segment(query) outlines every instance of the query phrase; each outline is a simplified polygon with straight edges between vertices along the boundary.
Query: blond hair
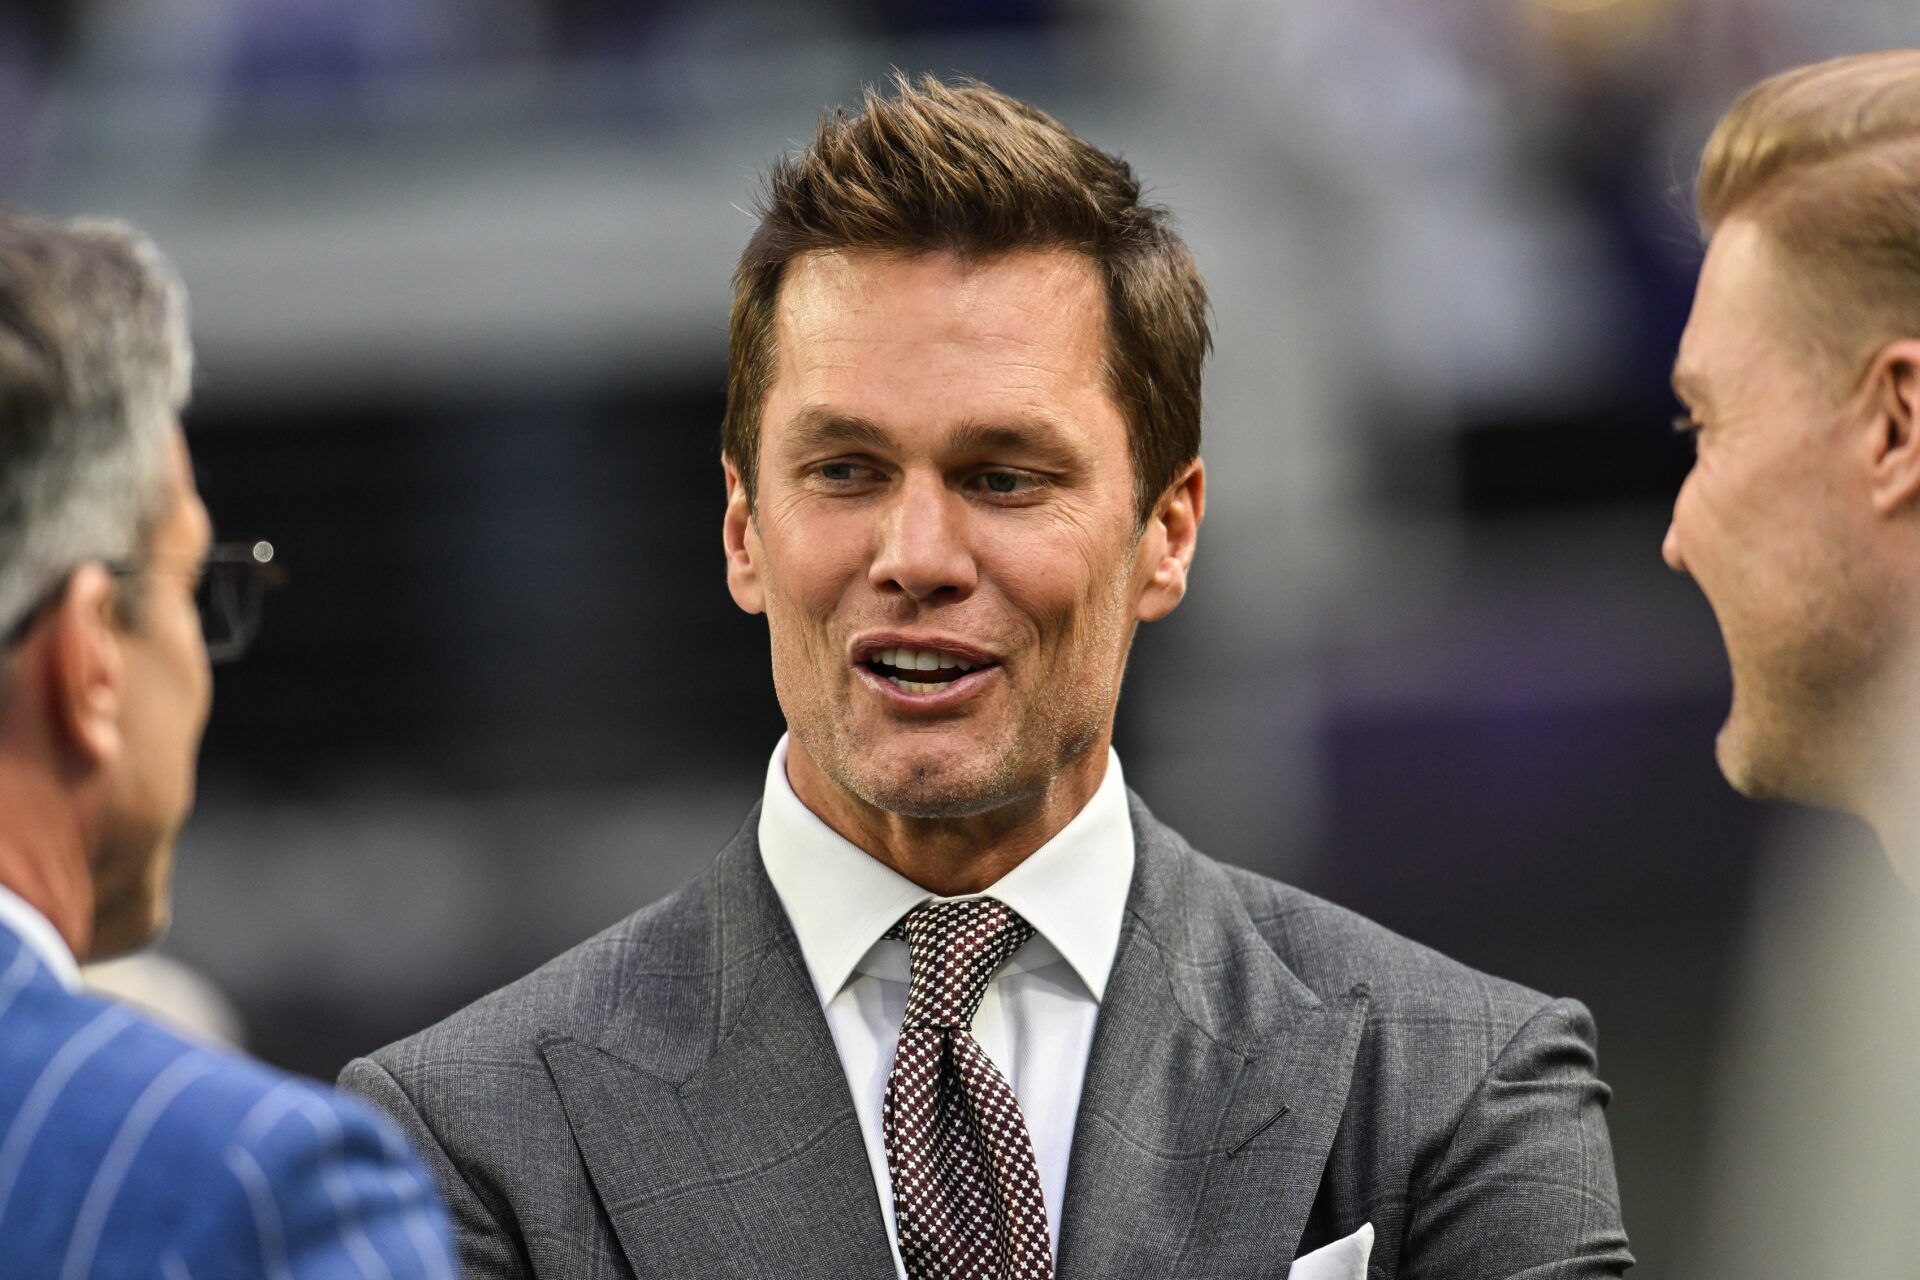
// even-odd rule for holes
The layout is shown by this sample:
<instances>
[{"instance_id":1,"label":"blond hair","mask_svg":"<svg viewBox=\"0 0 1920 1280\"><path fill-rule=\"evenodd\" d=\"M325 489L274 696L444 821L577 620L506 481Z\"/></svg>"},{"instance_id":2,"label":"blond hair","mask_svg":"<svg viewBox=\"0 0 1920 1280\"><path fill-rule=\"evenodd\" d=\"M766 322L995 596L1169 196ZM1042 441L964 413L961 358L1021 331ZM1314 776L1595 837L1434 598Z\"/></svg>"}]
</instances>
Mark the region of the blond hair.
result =
<instances>
[{"instance_id":1,"label":"blond hair","mask_svg":"<svg viewBox=\"0 0 1920 1280\"><path fill-rule=\"evenodd\" d=\"M1102 276L1108 303L1108 379L1127 422L1140 519L1200 449L1201 367L1210 344L1206 293L1195 264L1164 209L1142 202L1140 185L1125 162L1090 145L1047 115L975 81L944 84L930 75L915 82L896 72L890 98L870 86L856 115L836 109L822 118L811 146L776 162L766 177L758 224L734 273L728 392L722 449L754 497L762 410L773 379L775 311L786 265L810 251L847 249L922 254L946 251L976 258L1027 249L1062 249L1086 255Z\"/></svg>"},{"instance_id":2,"label":"blond hair","mask_svg":"<svg viewBox=\"0 0 1920 1280\"><path fill-rule=\"evenodd\" d=\"M1780 253L1815 339L1828 353L1857 373L1861 361L1894 337L1920 336L1920 50L1898 50L1843 57L1789 70L1759 83L1742 96L1717 125L1703 153L1696 190L1700 221L1709 236L1735 215L1756 224Z\"/></svg>"}]
</instances>

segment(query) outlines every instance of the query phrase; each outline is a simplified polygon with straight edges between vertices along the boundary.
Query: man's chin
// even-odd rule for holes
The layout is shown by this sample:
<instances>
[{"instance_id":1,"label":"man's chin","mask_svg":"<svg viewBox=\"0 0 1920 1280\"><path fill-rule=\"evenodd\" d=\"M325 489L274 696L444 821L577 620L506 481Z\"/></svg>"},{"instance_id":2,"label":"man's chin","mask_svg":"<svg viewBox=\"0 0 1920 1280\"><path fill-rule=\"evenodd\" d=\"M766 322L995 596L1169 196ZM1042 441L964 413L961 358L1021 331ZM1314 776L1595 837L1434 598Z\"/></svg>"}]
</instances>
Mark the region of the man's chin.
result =
<instances>
[{"instance_id":1,"label":"man's chin","mask_svg":"<svg viewBox=\"0 0 1920 1280\"><path fill-rule=\"evenodd\" d=\"M1731 716L1718 735L1715 746L1716 760L1725 779L1734 790L1747 799L1769 802L1814 802L1808 791L1808 779L1786 762L1776 744L1770 744L1763 735L1755 733L1737 716Z\"/></svg>"},{"instance_id":2,"label":"man's chin","mask_svg":"<svg viewBox=\"0 0 1920 1280\"><path fill-rule=\"evenodd\" d=\"M90 962L105 959L148 946L163 938L171 923L171 889L172 847L170 841L153 850L137 874L101 886L96 902L93 937L87 958Z\"/></svg>"},{"instance_id":3,"label":"man's chin","mask_svg":"<svg viewBox=\"0 0 1920 1280\"><path fill-rule=\"evenodd\" d=\"M867 759L852 762L853 777L842 782L870 806L903 817L930 820L970 818L1004 806L1013 797L1008 753L985 751L969 744L927 744L916 744L901 753L870 753Z\"/></svg>"},{"instance_id":4,"label":"man's chin","mask_svg":"<svg viewBox=\"0 0 1920 1280\"><path fill-rule=\"evenodd\" d=\"M163 937L172 922L168 901L163 897L158 899L125 900L102 904L96 915L95 928L87 959L90 963L112 958L154 944Z\"/></svg>"}]
</instances>

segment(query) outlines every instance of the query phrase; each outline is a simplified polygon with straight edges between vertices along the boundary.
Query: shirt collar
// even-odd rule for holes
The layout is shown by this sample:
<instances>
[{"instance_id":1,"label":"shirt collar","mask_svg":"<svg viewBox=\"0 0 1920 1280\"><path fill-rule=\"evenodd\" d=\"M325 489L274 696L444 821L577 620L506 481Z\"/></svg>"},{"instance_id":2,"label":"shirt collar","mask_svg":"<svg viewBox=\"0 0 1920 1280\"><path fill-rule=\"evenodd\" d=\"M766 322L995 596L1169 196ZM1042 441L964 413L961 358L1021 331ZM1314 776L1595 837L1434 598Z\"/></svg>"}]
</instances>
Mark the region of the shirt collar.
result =
<instances>
[{"instance_id":1,"label":"shirt collar","mask_svg":"<svg viewBox=\"0 0 1920 1280\"><path fill-rule=\"evenodd\" d=\"M65 941L47 918L17 894L0 883L0 927L17 935L21 941L69 992L81 990L80 974L75 958Z\"/></svg>"},{"instance_id":2,"label":"shirt collar","mask_svg":"<svg viewBox=\"0 0 1920 1280\"><path fill-rule=\"evenodd\" d=\"M762 861L793 927L822 1005L834 999L874 943L913 906L936 897L839 835L800 801L787 778L788 739L783 735L770 760L758 831ZM1092 798L1062 830L985 892L1017 911L1064 958L1097 1001L1102 998L1117 949L1135 858L1134 837L1119 758L1110 748L1104 777Z\"/></svg>"}]
</instances>

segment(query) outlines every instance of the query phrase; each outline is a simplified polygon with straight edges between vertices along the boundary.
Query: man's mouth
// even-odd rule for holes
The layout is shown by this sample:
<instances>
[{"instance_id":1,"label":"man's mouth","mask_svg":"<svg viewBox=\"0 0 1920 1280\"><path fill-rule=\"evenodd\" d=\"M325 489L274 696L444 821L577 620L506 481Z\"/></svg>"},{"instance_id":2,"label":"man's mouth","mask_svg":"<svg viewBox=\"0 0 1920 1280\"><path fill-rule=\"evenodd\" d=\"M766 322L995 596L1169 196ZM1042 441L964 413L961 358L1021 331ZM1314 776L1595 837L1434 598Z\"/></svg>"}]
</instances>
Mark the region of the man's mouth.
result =
<instances>
[{"instance_id":1,"label":"man's mouth","mask_svg":"<svg viewBox=\"0 0 1920 1280\"><path fill-rule=\"evenodd\" d=\"M955 654L933 649L888 648L876 652L863 663L866 668L907 693L923 694L936 692L971 672L993 665L962 658Z\"/></svg>"}]
</instances>

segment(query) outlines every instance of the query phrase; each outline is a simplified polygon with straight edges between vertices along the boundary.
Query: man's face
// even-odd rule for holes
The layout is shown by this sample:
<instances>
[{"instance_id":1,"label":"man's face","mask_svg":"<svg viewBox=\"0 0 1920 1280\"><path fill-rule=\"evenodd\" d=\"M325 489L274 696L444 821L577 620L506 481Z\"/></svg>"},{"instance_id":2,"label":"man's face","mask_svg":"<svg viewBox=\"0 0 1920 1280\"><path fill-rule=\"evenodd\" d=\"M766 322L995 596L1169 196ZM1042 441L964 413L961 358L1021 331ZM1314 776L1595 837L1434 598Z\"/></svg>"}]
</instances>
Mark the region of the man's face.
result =
<instances>
[{"instance_id":1,"label":"man's face","mask_svg":"<svg viewBox=\"0 0 1920 1280\"><path fill-rule=\"evenodd\" d=\"M137 609L123 637L124 689L120 723L121 752L109 784L101 833L93 868L96 892L94 955L108 955L142 944L164 927L167 918L174 841L192 806L197 749L210 707L211 675L194 598L196 581L210 542L210 521L192 480L184 438L177 434L170 455L167 506L153 532L138 584Z\"/></svg>"},{"instance_id":2,"label":"man's face","mask_svg":"<svg viewBox=\"0 0 1920 1280\"><path fill-rule=\"evenodd\" d=\"M775 686L795 747L842 791L889 813L925 818L969 816L1047 793L1064 768L1106 744L1134 623L1170 611L1184 583L1164 585L1165 537L1140 535L1126 423L1105 379L1107 300L1095 266L1070 252L1018 252L969 262L948 254L810 253L791 264L776 319L777 371L763 411L756 517L749 522L738 477L729 472L729 583L741 607L768 615Z\"/></svg>"},{"instance_id":3,"label":"man's face","mask_svg":"<svg viewBox=\"0 0 1920 1280\"><path fill-rule=\"evenodd\" d=\"M1695 424L1697 458L1678 496L1662 552L1670 566L1695 578L1716 614L1728 652L1733 680L1733 705L1717 742L1718 761L1730 782L1748 796L1832 802L1846 763L1850 713L1884 646L1885 608L1879 605L1872 549L1871 503L1847 433L1840 429L1843 395L1830 364L1808 339L1770 243L1756 224L1737 218L1724 223L1710 245L1675 369L1675 385Z\"/></svg>"}]
</instances>

